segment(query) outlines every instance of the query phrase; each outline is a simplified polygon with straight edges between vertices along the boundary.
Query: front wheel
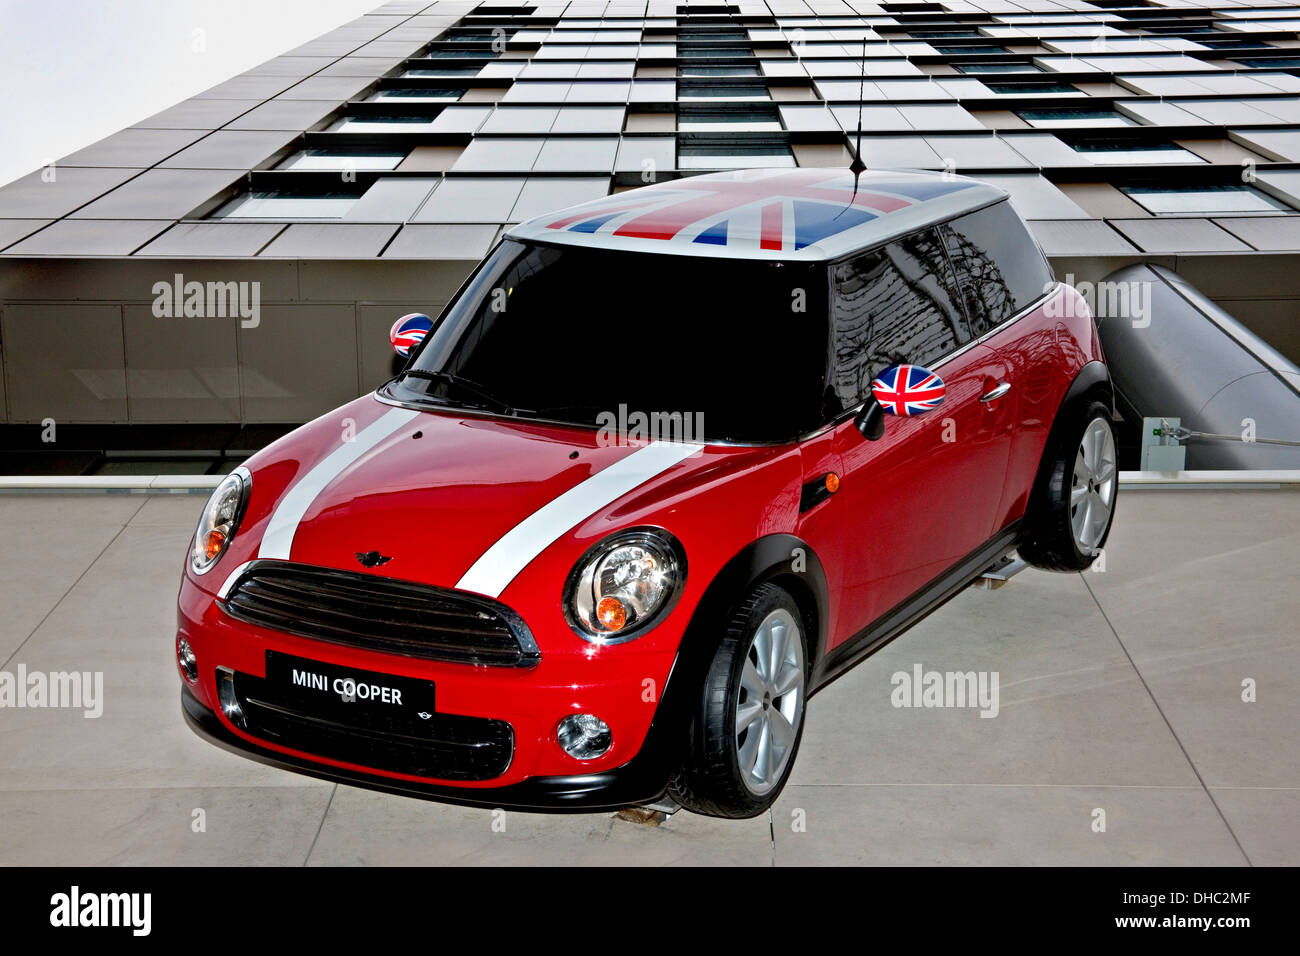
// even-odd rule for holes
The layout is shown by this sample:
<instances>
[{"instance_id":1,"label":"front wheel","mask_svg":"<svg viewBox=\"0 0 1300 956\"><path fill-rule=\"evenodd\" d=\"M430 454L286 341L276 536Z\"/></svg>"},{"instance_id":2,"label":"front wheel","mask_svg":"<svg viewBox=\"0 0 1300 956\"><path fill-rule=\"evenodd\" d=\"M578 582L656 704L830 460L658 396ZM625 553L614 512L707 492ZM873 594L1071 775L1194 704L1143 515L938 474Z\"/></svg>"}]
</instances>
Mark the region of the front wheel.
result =
<instances>
[{"instance_id":1,"label":"front wheel","mask_svg":"<svg viewBox=\"0 0 1300 956\"><path fill-rule=\"evenodd\" d=\"M1113 520L1118 481L1116 447L1111 417L1105 405L1094 401L1089 404L1057 449L1044 487L1040 489L1028 515L1019 553L1030 565L1055 571L1080 571L1090 567L1106 540Z\"/></svg>"},{"instance_id":2,"label":"front wheel","mask_svg":"<svg viewBox=\"0 0 1300 956\"><path fill-rule=\"evenodd\" d=\"M788 591L768 583L754 589L733 615L708 672L691 724L686 754L669 792L685 808L708 815L737 818L752 817L764 811L775 801L790 774L801 737L807 692L807 644L800 610Z\"/></svg>"}]
</instances>

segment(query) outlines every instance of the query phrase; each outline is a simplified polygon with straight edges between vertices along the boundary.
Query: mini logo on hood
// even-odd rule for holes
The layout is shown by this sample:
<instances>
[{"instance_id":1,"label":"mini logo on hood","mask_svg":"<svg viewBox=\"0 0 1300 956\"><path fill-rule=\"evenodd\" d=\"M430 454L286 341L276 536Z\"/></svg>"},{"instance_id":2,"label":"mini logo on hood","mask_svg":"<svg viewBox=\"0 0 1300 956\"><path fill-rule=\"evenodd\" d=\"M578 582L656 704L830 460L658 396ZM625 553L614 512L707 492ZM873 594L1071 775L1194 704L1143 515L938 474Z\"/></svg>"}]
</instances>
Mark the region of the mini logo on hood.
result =
<instances>
[{"instance_id":1,"label":"mini logo on hood","mask_svg":"<svg viewBox=\"0 0 1300 956\"><path fill-rule=\"evenodd\" d=\"M377 551L370 551L365 553L359 552L355 553L356 558L361 565L367 568L373 568L387 563L392 560L392 557L383 555Z\"/></svg>"}]
</instances>

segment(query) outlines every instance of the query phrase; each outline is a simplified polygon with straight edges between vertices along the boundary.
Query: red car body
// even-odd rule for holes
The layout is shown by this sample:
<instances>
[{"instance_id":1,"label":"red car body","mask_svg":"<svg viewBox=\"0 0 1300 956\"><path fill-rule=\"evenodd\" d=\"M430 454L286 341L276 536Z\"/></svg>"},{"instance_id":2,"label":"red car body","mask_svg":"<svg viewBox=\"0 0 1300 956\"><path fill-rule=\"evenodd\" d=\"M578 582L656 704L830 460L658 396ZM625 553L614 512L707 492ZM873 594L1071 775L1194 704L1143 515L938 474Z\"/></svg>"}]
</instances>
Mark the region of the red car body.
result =
<instances>
[{"instance_id":1,"label":"red car body","mask_svg":"<svg viewBox=\"0 0 1300 956\"><path fill-rule=\"evenodd\" d=\"M693 644L744 587L758 580L778 580L800 599L815 645L808 689L816 690L941 603L1016 545L1016 529L1041 470L1050 430L1072 390L1106 380L1091 314L1072 288L1060 284L1018 319L936 366L948 388L941 413L891 419L880 441L867 441L850 416L801 441L754 445L706 443L656 461L644 481L594 497L570 526L509 556L520 568L483 567L486 555L532 515L650 447L648 442L603 443L594 429L461 410L405 408L374 393L311 422L256 454L244 465L251 480L237 531L213 568L200 575L187 563L179 594L178 630L197 663L195 681L183 681L184 712L206 737L253 757L321 776L407 793L495 806L592 808L659 799L673 771L677 739L706 661ZM401 772L365 756L366 741L335 756L242 726L222 708L221 680L266 678L268 652L432 684L437 713L505 723L512 738L505 769L484 779ZM344 581L400 582L488 598L521 617L535 644L527 667L423 659L260 625L228 606L229 592L247 568L279 564L337 571ZM667 614L636 640L600 645L576 637L560 600L564 583L585 553L612 532L641 527L668 529L689 562L680 591ZM556 744L557 721L576 712L597 714L609 725L613 743L601 757L579 761ZM839 490L810 508L806 495L830 473L839 477ZM979 399L1003 380L1017 383L1004 399ZM943 429L955 428L962 441L942 440Z\"/></svg>"}]
</instances>

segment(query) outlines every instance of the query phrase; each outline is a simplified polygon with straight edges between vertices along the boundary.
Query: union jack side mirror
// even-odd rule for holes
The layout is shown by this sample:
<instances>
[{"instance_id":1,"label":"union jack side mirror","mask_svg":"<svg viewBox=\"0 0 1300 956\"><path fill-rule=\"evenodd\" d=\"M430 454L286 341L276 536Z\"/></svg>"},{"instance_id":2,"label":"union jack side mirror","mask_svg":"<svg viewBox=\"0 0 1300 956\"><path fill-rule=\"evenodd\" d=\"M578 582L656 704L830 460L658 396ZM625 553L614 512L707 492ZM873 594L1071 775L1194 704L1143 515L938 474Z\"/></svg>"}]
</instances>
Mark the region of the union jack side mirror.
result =
<instances>
[{"instance_id":1,"label":"union jack side mirror","mask_svg":"<svg viewBox=\"0 0 1300 956\"><path fill-rule=\"evenodd\" d=\"M401 317L395 322L390 331L390 342L397 356L403 359L407 358L432 329L433 323L429 316L421 313L411 313Z\"/></svg>"},{"instance_id":2,"label":"union jack side mirror","mask_svg":"<svg viewBox=\"0 0 1300 956\"><path fill-rule=\"evenodd\" d=\"M937 374L919 365L899 364L886 368L871 382L871 390L876 400L886 413L903 416L919 415L934 410L944 401L945 385Z\"/></svg>"}]
</instances>

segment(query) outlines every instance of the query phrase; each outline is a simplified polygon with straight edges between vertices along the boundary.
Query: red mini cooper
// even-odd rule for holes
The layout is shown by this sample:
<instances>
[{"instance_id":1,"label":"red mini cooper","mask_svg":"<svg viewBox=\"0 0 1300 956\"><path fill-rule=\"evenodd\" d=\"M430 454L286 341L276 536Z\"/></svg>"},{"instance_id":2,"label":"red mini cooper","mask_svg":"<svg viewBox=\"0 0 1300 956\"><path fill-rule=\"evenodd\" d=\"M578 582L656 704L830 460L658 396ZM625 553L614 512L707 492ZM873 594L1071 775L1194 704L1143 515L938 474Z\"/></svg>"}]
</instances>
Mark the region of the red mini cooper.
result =
<instances>
[{"instance_id":1,"label":"red mini cooper","mask_svg":"<svg viewBox=\"0 0 1300 956\"><path fill-rule=\"evenodd\" d=\"M951 175L804 169L740 171L675 180L613 195L511 227L435 322L393 330L408 360L388 384L269 445L223 481L204 510L183 575L177 641L184 715L201 735L249 756L320 777L406 794L495 807L593 809L673 800L697 813L750 817L771 805L791 773L809 697L1014 551L1036 567L1077 571L1091 564L1111 525L1117 480L1111 385L1090 312L1074 289L1056 282L1042 253L999 188Z\"/></svg>"}]
</instances>

